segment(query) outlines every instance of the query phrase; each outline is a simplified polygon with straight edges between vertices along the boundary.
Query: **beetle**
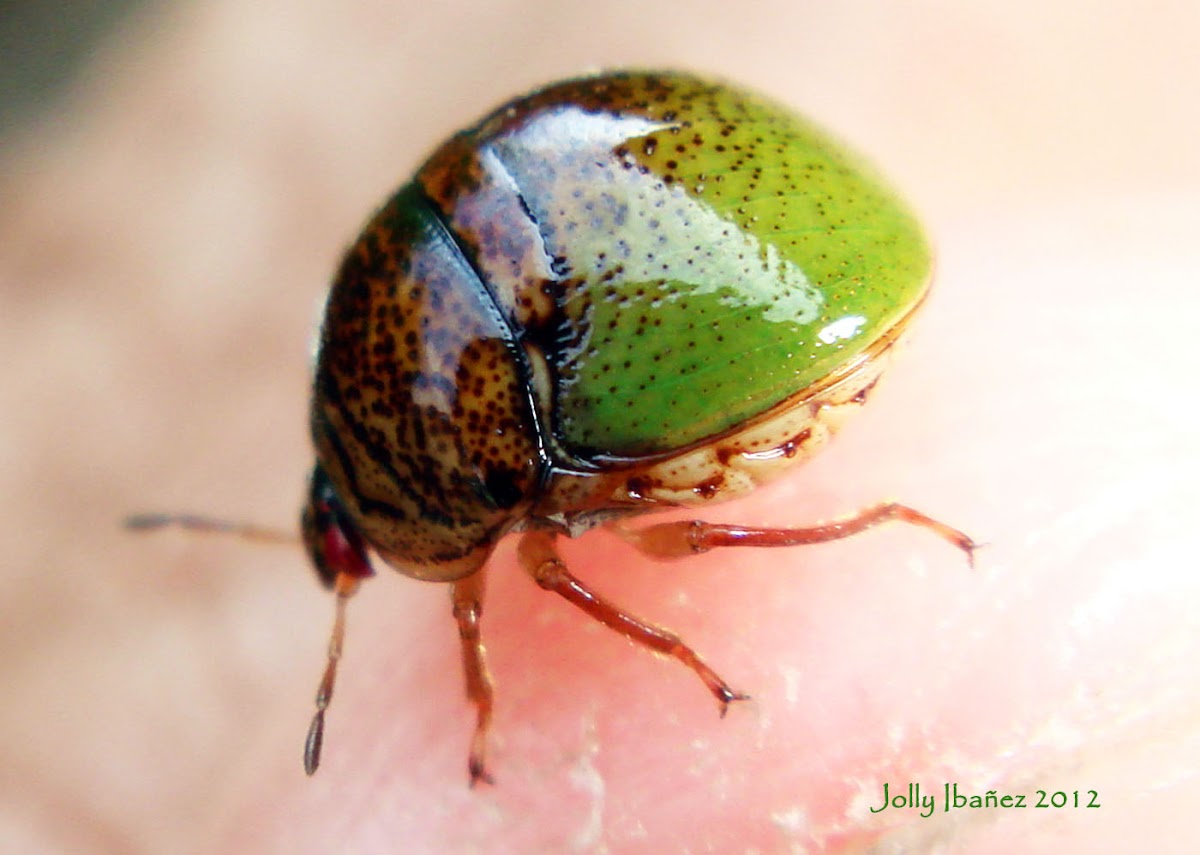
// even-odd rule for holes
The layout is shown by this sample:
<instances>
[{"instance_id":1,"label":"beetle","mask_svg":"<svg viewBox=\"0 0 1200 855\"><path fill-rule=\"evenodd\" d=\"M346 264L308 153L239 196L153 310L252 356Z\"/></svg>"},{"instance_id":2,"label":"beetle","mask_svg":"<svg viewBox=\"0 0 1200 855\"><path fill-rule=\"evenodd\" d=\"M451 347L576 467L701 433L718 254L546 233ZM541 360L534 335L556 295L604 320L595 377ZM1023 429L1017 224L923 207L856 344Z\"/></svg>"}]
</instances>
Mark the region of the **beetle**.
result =
<instances>
[{"instance_id":1,"label":"beetle","mask_svg":"<svg viewBox=\"0 0 1200 855\"><path fill-rule=\"evenodd\" d=\"M572 575L555 548L557 540L606 525L650 557L678 558L725 546L779 547L835 540L892 519L925 528L973 556L972 538L905 505L882 502L831 524L779 530L679 520L639 527L627 524L637 515L728 500L782 474L820 449L845 416L864 404L929 290L931 261L927 242L913 214L863 161L803 117L743 88L682 73L614 72L560 82L508 102L444 143L375 214L346 254L328 296L314 372L310 425L317 456L302 517L302 537L322 582L336 593L336 617L304 754L306 772L316 771L344 633L346 602L372 572L371 553L406 576L449 584L462 647L467 693L477 715L467 764L471 783L492 781L485 758L494 697L479 626L488 558L502 537L516 535L518 561L534 581L635 642L680 661L700 678L722 708L743 698L676 635L628 613ZM140 518L144 526L182 520Z\"/></svg>"}]
</instances>

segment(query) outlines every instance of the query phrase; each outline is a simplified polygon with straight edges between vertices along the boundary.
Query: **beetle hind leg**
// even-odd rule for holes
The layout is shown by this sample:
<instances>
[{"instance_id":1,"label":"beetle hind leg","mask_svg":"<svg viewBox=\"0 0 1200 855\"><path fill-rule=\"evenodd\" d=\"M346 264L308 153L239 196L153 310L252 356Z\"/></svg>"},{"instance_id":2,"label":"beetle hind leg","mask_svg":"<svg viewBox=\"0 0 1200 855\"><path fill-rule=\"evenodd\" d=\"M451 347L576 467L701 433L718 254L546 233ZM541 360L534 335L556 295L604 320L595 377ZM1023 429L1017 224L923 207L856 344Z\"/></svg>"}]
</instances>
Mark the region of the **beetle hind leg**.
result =
<instances>
[{"instance_id":1,"label":"beetle hind leg","mask_svg":"<svg viewBox=\"0 0 1200 855\"><path fill-rule=\"evenodd\" d=\"M722 717L731 702L748 699L748 695L735 690L701 660L695 652L675 634L640 619L598 595L568 571L555 548L555 535L542 531L530 531L523 535L518 548L518 555L521 565L540 587L558 594L593 618L637 643L654 651L674 658L692 670L703 682L719 703Z\"/></svg>"},{"instance_id":2,"label":"beetle hind leg","mask_svg":"<svg viewBox=\"0 0 1200 855\"><path fill-rule=\"evenodd\" d=\"M705 552L715 548L732 546L781 547L822 543L852 536L884 522L897 521L925 529L965 552L969 566L974 566L974 553L981 545L963 532L907 506L893 502L885 502L862 509L851 515L831 523L799 528L757 528L689 520L660 523L637 529L614 525L614 530L623 538L644 553L654 558L678 558Z\"/></svg>"},{"instance_id":3,"label":"beetle hind leg","mask_svg":"<svg viewBox=\"0 0 1200 855\"><path fill-rule=\"evenodd\" d=\"M484 574L482 570L453 583L453 612L459 631L467 696L477 711L477 721L469 755L468 766L471 787L480 782L490 784L494 782L486 767L485 760L488 733L491 721L494 695L493 683L488 670L480 630L484 585Z\"/></svg>"}]
</instances>

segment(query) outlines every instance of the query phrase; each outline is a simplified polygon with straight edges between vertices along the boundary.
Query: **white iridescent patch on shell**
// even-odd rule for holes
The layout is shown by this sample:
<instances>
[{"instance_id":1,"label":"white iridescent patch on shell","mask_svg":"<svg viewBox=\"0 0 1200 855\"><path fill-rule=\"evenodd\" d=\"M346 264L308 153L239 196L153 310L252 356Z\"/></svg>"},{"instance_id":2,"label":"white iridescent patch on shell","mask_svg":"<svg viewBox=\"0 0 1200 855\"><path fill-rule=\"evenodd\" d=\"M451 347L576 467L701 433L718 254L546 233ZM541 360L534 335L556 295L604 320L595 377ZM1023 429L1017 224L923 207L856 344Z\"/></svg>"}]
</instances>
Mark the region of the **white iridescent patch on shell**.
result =
<instances>
[{"instance_id":1,"label":"white iridescent patch on shell","mask_svg":"<svg viewBox=\"0 0 1200 855\"><path fill-rule=\"evenodd\" d=\"M599 277L617 287L625 283L663 283L654 299L669 301L715 293L729 307L760 307L763 320L792 324L810 324L820 316L826 299L797 264L781 256L777 249L700 202L683 187L639 166L631 153L618 161L612 152L640 136L669 129L672 125L626 116L619 118L564 108L538 117L521 128L518 136L495 141L494 153L521 192L541 233L548 257L572 257L577 267L567 275ZM671 288L670 283L682 283L687 287Z\"/></svg>"}]
</instances>

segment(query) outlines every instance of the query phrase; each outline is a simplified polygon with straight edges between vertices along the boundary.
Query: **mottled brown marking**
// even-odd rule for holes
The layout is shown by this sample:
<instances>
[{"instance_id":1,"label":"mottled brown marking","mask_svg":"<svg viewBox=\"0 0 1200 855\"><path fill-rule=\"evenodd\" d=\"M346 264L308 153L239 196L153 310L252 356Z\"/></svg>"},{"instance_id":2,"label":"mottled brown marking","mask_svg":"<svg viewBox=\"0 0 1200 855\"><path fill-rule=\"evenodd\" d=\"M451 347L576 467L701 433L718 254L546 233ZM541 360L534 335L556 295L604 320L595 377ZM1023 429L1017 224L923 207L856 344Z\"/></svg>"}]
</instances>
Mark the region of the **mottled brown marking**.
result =
<instances>
[{"instance_id":1,"label":"mottled brown marking","mask_svg":"<svg viewBox=\"0 0 1200 855\"><path fill-rule=\"evenodd\" d=\"M313 407L313 428L319 460L368 541L390 561L416 577L447 579L475 570L498 538L520 515L519 506L534 494L543 466L523 358L498 308L415 188L402 189L374 219L344 263L328 300L317 367Z\"/></svg>"}]
</instances>

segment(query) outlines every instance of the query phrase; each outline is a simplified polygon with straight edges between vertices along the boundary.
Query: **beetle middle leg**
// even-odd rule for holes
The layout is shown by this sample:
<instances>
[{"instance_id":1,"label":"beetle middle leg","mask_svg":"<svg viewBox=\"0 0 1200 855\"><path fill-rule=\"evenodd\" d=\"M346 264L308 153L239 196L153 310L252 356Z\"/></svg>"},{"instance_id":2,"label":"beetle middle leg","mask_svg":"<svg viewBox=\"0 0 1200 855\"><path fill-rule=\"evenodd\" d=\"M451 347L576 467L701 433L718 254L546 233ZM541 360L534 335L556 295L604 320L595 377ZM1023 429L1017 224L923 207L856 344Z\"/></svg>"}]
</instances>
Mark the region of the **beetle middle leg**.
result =
<instances>
[{"instance_id":1,"label":"beetle middle leg","mask_svg":"<svg viewBox=\"0 0 1200 855\"><path fill-rule=\"evenodd\" d=\"M484 587L484 570L453 583L453 612L459 631L467 696L477 709L477 721L468 761L471 787L478 782L492 784L493 780L486 768L485 759L488 732L491 722L494 692L493 683L488 670L480 630L480 624Z\"/></svg>"},{"instance_id":2,"label":"beetle middle leg","mask_svg":"<svg viewBox=\"0 0 1200 855\"><path fill-rule=\"evenodd\" d=\"M733 689L698 657L696 653L675 634L645 621L629 613L595 593L569 572L556 550L554 534L542 531L531 531L524 533L518 547L518 555L521 565L543 589L555 592L595 619L633 641L654 651L676 659L696 673L717 700L723 716L730 702L750 697Z\"/></svg>"},{"instance_id":3,"label":"beetle middle leg","mask_svg":"<svg viewBox=\"0 0 1200 855\"><path fill-rule=\"evenodd\" d=\"M687 520L661 523L635 529L617 525L614 530L624 539L649 556L659 558L677 558L705 552L715 548L732 546L781 547L822 543L852 536L884 522L897 521L924 528L962 550L973 568L975 550L981 546L965 533L907 506L893 502L885 502L862 509L851 515L827 524L798 528L757 528L735 525L706 523L698 520Z\"/></svg>"}]
</instances>

